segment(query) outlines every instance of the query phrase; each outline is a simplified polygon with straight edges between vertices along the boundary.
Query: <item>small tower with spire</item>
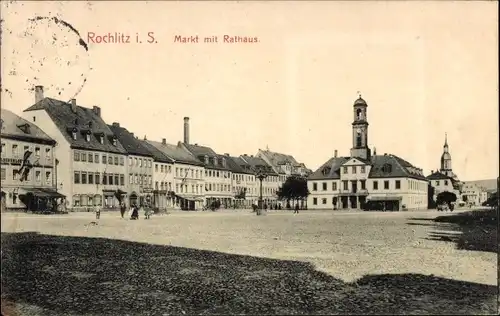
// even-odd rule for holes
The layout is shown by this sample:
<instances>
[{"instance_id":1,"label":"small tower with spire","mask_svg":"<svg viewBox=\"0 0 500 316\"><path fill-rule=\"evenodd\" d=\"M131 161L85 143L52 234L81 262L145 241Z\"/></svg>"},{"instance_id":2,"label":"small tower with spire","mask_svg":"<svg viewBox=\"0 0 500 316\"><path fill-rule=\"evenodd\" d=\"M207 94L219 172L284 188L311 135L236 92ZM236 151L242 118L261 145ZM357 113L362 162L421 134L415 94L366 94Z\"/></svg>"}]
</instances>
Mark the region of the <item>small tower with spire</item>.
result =
<instances>
[{"instance_id":1,"label":"small tower with spire","mask_svg":"<svg viewBox=\"0 0 500 316\"><path fill-rule=\"evenodd\" d=\"M371 158L371 151L368 145L368 131L367 110L367 104L365 100L361 97L361 94L358 90L358 99L354 101L353 108L354 119L352 125L352 140L351 157L356 157L368 160Z\"/></svg>"}]
</instances>

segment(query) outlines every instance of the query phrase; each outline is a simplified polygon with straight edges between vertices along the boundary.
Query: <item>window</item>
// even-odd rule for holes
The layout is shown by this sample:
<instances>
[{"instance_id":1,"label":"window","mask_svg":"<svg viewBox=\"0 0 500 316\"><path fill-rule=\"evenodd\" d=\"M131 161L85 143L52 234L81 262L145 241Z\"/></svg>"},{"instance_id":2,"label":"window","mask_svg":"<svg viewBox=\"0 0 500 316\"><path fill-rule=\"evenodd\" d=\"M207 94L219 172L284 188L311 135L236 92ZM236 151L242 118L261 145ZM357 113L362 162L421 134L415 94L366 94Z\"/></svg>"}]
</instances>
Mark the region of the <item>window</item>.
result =
<instances>
[{"instance_id":1,"label":"window","mask_svg":"<svg viewBox=\"0 0 500 316\"><path fill-rule=\"evenodd\" d=\"M89 173L88 176L88 184L93 184L94 182L94 175L93 173ZM90 154L89 158L91 156Z\"/></svg>"},{"instance_id":2,"label":"window","mask_svg":"<svg viewBox=\"0 0 500 316\"><path fill-rule=\"evenodd\" d=\"M123 166L124 166L124 157L120 157L120 165Z\"/></svg>"},{"instance_id":3,"label":"window","mask_svg":"<svg viewBox=\"0 0 500 316\"><path fill-rule=\"evenodd\" d=\"M100 184L100 174L101 173L97 172L96 171L94 180L95 184Z\"/></svg>"},{"instance_id":4,"label":"window","mask_svg":"<svg viewBox=\"0 0 500 316\"><path fill-rule=\"evenodd\" d=\"M80 196L78 195L74 195L73 198L73 205L76 207L80 206Z\"/></svg>"},{"instance_id":5,"label":"window","mask_svg":"<svg viewBox=\"0 0 500 316\"><path fill-rule=\"evenodd\" d=\"M158 165L159 164L155 163L155 172L158 172Z\"/></svg>"},{"instance_id":6,"label":"window","mask_svg":"<svg viewBox=\"0 0 500 316\"><path fill-rule=\"evenodd\" d=\"M158 181L155 181L155 189L158 190L159 189L159 185ZM163 181L162 183L162 191L163 189Z\"/></svg>"},{"instance_id":7,"label":"window","mask_svg":"<svg viewBox=\"0 0 500 316\"><path fill-rule=\"evenodd\" d=\"M348 167L343 167L343 173L348 173Z\"/></svg>"},{"instance_id":8,"label":"window","mask_svg":"<svg viewBox=\"0 0 500 316\"><path fill-rule=\"evenodd\" d=\"M317 183L313 183L313 191L317 191Z\"/></svg>"},{"instance_id":9,"label":"window","mask_svg":"<svg viewBox=\"0 0 500 316\"><path fill-rule=\"evenodd\" d=\"M87 142L90 142L90 134L87 133L85 136Z\"/></svg>"},{"instance_id":10,"label":"window","mask_svg":"<svg viewBox=\"0 0 500 316\"><path fill-rule=\"evenodd\" d=\"M348 181L344 180L343 182L342 180L343 186L343 190L347 191L349 189L348 186Z\"/></svg>"},{"instance_id":11,"label":"window","mask_svg":"<svg viewBox=\"0 0 500 316\"><path fill-rule=\"evenodd\" d=\"M137 184L139 183L138 176L136 173L134 176L134 183Z\"/></svg>"},{"instance_id":12,"label":"window","mask_svg":"<svg viewBox=\"0 0 500 316\"><path fill-rule=\"evenodd\" d=\"M113 185L113 176L114 175L110 174L108 176L108 185Z\"/></svg>"},{"instance_id":13,"label":"window","mask_svg":"<svg viewBox=\"0 0 500 316\"><path fill-rule=\"evenodd\" d=\"M107 156L106 155L102 155L102 163L105 164L107 163Z\"/></svg>"},{"instance_id":14,"label":"window","mask_svg":"<svg viewBox=\"0 0 500 316\"><path fill-rule=\"evenodd\" d=\"M384 189L387 190L389 189L389 182L390 181L386 180L384 182Z\"/></svg>"},{"instance_id":15,"label":"window","mask_svg":"<svg viewBox=\"0 0 500 316\"><path fill-rule=\"evenodd\" d=\"M119 183L119 176L120 175L116 174L114 176L114 183L115 185L119 185L120 181Z\"/></svg>"},{"instance_id":16,"label":"window","mask_svg":"<svg viewBox=\"0 0 500 316\"><path fill-rule=\"evenodd\" d=\"M401 181L400 180L396 180L395 183L395 187L396 189L400 189L401 187Z\"/></svg>"},{"instance_id":17,"label":"window","mask_svg":"<svg viewBox=\"0 0 500 316\"><path fill-rule=\"evenodd\" d=\"M385 173L391 173L392 171L392 165L388 164L384 164L382 167L382 172Z\"/></svg>"},{"instance_id":18,"label":"window","mask_svg":"<svg viewBox=\"0 0 500 316\"><path fill-rule=\"evenodd\" d=\"M15 157L19 155L18 150L18 145L14 144L12 146L12 155Z\"/></svg>"},{"instance_id":19,"label":"window","mask_svg":"<svg viewBox=\"0 0 500 316\"><path fill-rule=\"evenodd\" d=\"M129 157L129 166L132 166L133 164L133 158L131 157Z\"/></svg>"},{"instance_id":20,"label":"window","mask_svg":"<svg viewBox=\"0 0 500 316\"><path fill-rule=\"evenodd\" d=\"M328 183L324 182L323 181L322 186L323 191L326 191L327 189L327 184Z\"/></svg>"},{"instance_id":21,"label":"window","mask_svg":"<svg viewBox=\"0 0 500 316\"><path fill-rule=\"evenodd\" d=\"M112 156L108 156L108 164L111 165L113 164L113 157Z\"/></svg>"},{"instance_id":22,"label":"window","mask_svg":"<svg viewBox=\"0 0 500 316\"><path fill-rule=\"evenodd\" d=\"M38 169L35 173L35 178L37 182L40 182L41 180L41 171L38 171Z\"/></svg>"},{"instance_id":23,"label":"window","mask_svg":"<svg viewBox=\"0 0 500 316\"><path fill-rule=\"evenodd\" d=\"M139 166L142 167L143 165L143 159L139 159Z\"/></svg>"},{"instance_id":24,"label":"window","mask_svg":"<svg viewBox=\"0 0 500 316\"><path fill-rule=\"evenodd\" d=\"M35 149L35 156L38 158L40 158L40 149L41 148L37 147Z\"/></svg>"},{"instance_id":25,"label":"window","mask_svg":"<svg viewBox=\"0 0 500 316\"><path fill-rule=\"evenodd\" d=\"M100 143L103 144L104 144L104 135L100 135Z\"/></svg>"},{"instance_id":26,"label":"window","mask_svg":"<svg viewBox=\"0 0 500 316\"><path fill-rule=\"evenodd\" d=\"M92 162L91 163L93 162L93 157L95 156L91 153L89 153L88 156L88 162Z\"/></svg>"},{"instance_id":27,"label":"window","mask_svg":"<svg viewBox=\"0 0 500 316\"><path fill-rule=\"evenodd\" d=\"M374 181L373 184L373 190L378 190L378 181Z\"/></svg>"},{"instance_id":28,"label":"window","mask_svg":"<svg viewBox=\"0 0 500 316\"><path fill-rule=\"evenodd\" d=\"M356 174L357 169L356 166L352 166L352 173L355 174Z\"/></svg>"},{"instance_id":29,"label":"window","mask_svg":"<svg viewBox=\"0 0 500 316\"><path fill-rule=\"evenodd\" d=\"M129 184L133 184L133 174L129 174Z\"/></svg>"},{"instance_id":30,"label":"window","mask_svg":"<svg viewBox=\"0 0 500 316\"><path fill-rule=\"evenodd\" d=\"M107 185L108 182L107 181L108 178L106 174L104 173L102 176L102 183L103 185Z\"/></svg>"},{"instance_id":31,"label":"window","mask_svg":"<svg viewBox=\"0 0 500 316\"><path fill-rule=\"evenodd\" d=\"M313 205L317 205L317 199L315 196L313 199Z\"/></svg>"},{"instance_id":32,"label":"window","mask_svg":"<svg viewBox=\"0 0 500 316\"><path fill-rule=\"evenodd\" d=\"M327 204L327 199L325 198L322 199L322 204L325 204L323 205Z\"/></svg>"},{"instance_id":33,"label":"window","mask_svg":"<svg viewBox=\"0 0 500 316\"><path fill-rule=\"evenodd\" d=\"M125 185L125 181L124 176L122 173L120 176L120 185L123 186Z\"/></svg>"},{"instance_id":34,"label":"window","mask_svg":"<svg viewBox=\"0 0 500 316\"><path fill-rule=\"evenodd\" d=\"M115 165L119 165L119 159L116 155L114 158L114 163Z\"/></svg>"},{"instance_id":35,"label":"window","mask_svg":"<svg viewBox=\"0 0 500 316\"><path fill-rule=\"evenodd\" d=\"M75 184L79 184L80 182L80 173L78 172L74 172L74 182Z\"/></svg>"},{"instance_id":36,"label":"window","mask_svg":"<svg viewBox=\"0 0 500 316\"><path fill-rule=\"evenodd\" d=\"M81 153L81 160L82 162L86 162L87 160L87 154L85 153Z\"/></svg>"},{"instance_id":37,"label":"window","mask_svg":"<svg viewBox=\"0 0 500 316\"><path fill-rule=\"evenodd\" d=\"M51 184L52 180L51 182L52 179L51 178L51 173L50 171L46 171L45 174L45 180L46 184Z\"/></svg>"},{"instance_id":38,"label":"window","mask_svg":"<svg viewBox=\"0 0 500 316\"><path fill-rule=\"evenodd\" d=\"M162 174L164 171L164 165L161 165L161 169L160 167Z\"/></svg>"},{"instance_id":39,"label":"window","mask_svg":"<svg viewBox=\"0 0 500 316\"><path fill-rule=\"evenodd\" d=\"M80 153L76 151L74 153L74 161L80 161Z\"/></svg>"},{"instance_id":40,"label":"window","mask_svg":"<svg viewBox=\"0 0 500 316\"><path fill-rule=\"evenodd\" d=\"M365 173L366 169L365 171L365 166L361 166L360 169L361 167L361 173Z\"/></svg>"},{"instance_id":41,"label":"window","mask_svg":"<svg viewBox=\"0 0 500 316\"><path fill-rule=\"evenodd\" d=\"M99 163L99 154L95 154L94 157L94 159L95 163Z\"/></svg>"},{"instance_id":42,"label":"window","mask_svg":"<svg viewBox=\"0 0 500 316\"><path fill-rule=\"evenodd\" d=\"M439 186L440 183L438 179L436 182L437 187L438 186Z\"/></svg>"},{"instance_id":43,"label":"window","mask_svg":"<svg viewBox=\"0 0 500 316\"><path fill-rule=\"evenodd\" d=\"M0 179L2 180L6 180L6 170L5 168L1 168L1 175Z\"/></svg>"},{"instance_id":44,"label":"window","mask_svg":"<svg viewBox=\"0 0 500 316\"><path fill-rule=\"evenodd\" d=\"M337 184L338 183L334 182L332 184L332 190L335 191L337 190Z\"/></svg>"},{"instance_id":45,"label":"window","mask_svg":"<svg viewBox=\"0 0 500 316\"><path fill-rule=\"evenodd\" d=\"M115 136L113 139L113 145L116 146L117 146L117 139Z\"/></svg>"},{"instance_id":46,"label":"window","mask_svg":"<svg viewBox=\"0 0 500 316\"><path fill-rule=\"evenodd\" d=\"M362 180L360 181L361 185L361 190L366 190L366 180Z\"/></svg>"},{"instance_id":47,"label":"window","mask_svg":"<svg viewBox=\"0 0 500 316\"><path fill-rule=\"evenodd\" d=\"M82 172L81 175L81 183L83 184L87 184L87 174L86 172Z\"/></svg>"},{"instance_id":48,"label":"window","mask_svg":"<svg viewBox=\"0 0 500 316\"><path fill-rule=\"evenodd\" d=\"M134 158L134 163L136 167L138 164L138 159L136 158Z\"/></svg>"},{"instance_id":49,"label":"window","mask_svg":"<svg viewBox=\"0 0 500 316\"><path fill-rule=\"evenodd\" d=\"M77 139L77 135L76 131L72 131L72 136L73 140L76 140Z\"/></svg>"},{"instance_id":50,"label":"window","mask_svg":"<svg viewBox=\"0 0 500 316\"><path fill-rule=\"evenodd\" d=\"M447 186L448 184L448 180L444 180L444 185Z\"/></svg>"},{"instance_id":51,"label":"window","mask_svg":"<svg viewBox=\"0 0 500 316\"><path fill-rule=\"evenodd\" d=\"M95 205L94 202L95 202L94 200L94 196L88 196L88 204L89 206L93 206Z\"/></svg>"}]
</instances>

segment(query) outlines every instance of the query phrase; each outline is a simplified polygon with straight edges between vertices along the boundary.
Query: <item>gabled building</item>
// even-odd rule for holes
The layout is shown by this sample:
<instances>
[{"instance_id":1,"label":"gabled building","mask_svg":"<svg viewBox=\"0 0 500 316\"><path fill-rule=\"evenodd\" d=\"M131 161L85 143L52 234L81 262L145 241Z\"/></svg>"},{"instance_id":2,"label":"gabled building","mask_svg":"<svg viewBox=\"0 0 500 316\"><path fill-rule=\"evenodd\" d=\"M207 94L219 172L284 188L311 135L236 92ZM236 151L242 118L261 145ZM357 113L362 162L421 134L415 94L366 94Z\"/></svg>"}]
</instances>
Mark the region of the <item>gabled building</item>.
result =
<instances>
[{"instance_id":1,"label":"gabled building","mask_svg":"<svg viewBox=\"0 0 500 316\"><path fill-rule=\"evenodd\" d=\"M58 143L55 149L57 180L56 186L58 191L66 196L68 204L68 209L88 211L96 207L111 208L119 208L118 196L126 193L126 183L125 179L127 171L125 164L127 152L101 117L101 109L97 106L90 108L77 105L76 99L66 102L43 96L43 86L36 86L35 91L35 104L24 110L22 116L30 122L36 124Z\"/></svg>"},{"instance_id":2,"label":"gabled building","mask_svg":"<svg viewBox=\"0 0 500 316\"><path fill-rule=\"evenodd\" d=\"M217 201L226 208L232 205L234 195L232 194L231 181L232 176L231 171L227 163L227 157L224 155L217 154L212 148L195 144L191 144L189 138L189 117L184 117L184 142L179 142L179 146L183 148L193 156L197 158L204 165L205 171L204 177L205 183L205 198L207 205Z\"/></svg>"},{"instance_id":3,"label":"gabled building","mask_svg":"<svg viewBox=\"0 0 500 316\"><path fill-rule=\"evenodd\" d=\"M153 178L153 207L163 211L175 207L174 176L174 160L166 155L163 151L160 150L150 143L149 143L146 138L140 142L153 156L154 161Z\"/></svg>"},{"instance_id":4,"label":"gabled building","mask_svg":"<svg viewBox=\"0 0 500 316\"><path fill-rule=\"evenodd\" d=\"M483 202L485 202L488 198L488 193L487 189L475 183L471 182L465 182L463 185L461 195L463 201L472 206L481 206Z\"/></svg>"},{"instance_id":5,"label":"gabled building","mask_svg":"<svg viewBox=\"0 0 500 316\"><path fill-rule=\"evenodd\" d=\"M263 203L267 205L270 208L274 208L278 205L277 192L282 183L279 179L279 174L274 171L271 165L270 165L262 158L244 154L239 157L248 165L255 174L263 173L266 177L262 182L262 197ZM260 197L260 180L255 179L257 192L255 193L258 201Z\"/></svg>"},{"instance_id":6,"label":"gabled building","mask_svg":"<svg viewBox=\"0 0 500 316\"><path fill-rule=\"evenodd\" d=\"M257 204L258 198L258 188L254 173L250 165L244 161L241 157L233 157L225 153L228 166L231 170L232 176L232 182L231 186L234 199L234 205L237 207L251 207L252 204Z\"/></svg>"},{"instance_id":7,"label":"gabled building","mask_svg":"<svg viewBox=\"0 0 500 316\"><path fill-rule=\"evenodd\" d=\"M195 210L202 209L205 201L204 196L204 164L184 149L180 144L176 145L167 143L165 138L162 142L158 142L149 140L144 141L153 146L174 162L173 181L175 186L171 194L174 198L174 207L185 210Z\"/></svg>"},{"instance_id":8,"label":"gabled building","mask_svg":"<svg viewBox=\"0 0 500 316\"><path fill-rule=\"evenodd\" d=\"M259 149L256 157L261 158L269 164L278 175L279 181L283 183L290 176L300 176L307 177L312 171L306 167L304 163L299 163L293 156L285 154L270 151L267 147L266 150Z\"/></svg>"},{"instance_id":9,"label":"gabled building","mask_svg":"<svg viewBox=\"0 0 500 316\"><path fill-rule=\"evenodd\" d=\"M362 209L367 208L372 209L391 210L414 209L426 209L427 203L428 183L420 168L416 167L407 161L393 154L372 155L371 150L368 146L368 134L367 103L360 96L355 102L353 107L354 113L354 120L352 124L353 134L353 143L350 156L338 157L336 149L334 156L327 161L308 177L308 188L311 193L308 199L308 207L314 209Z\"/></svg>"},{"instance_id":10,"label":"gabled building","mask_svg":"<svg viewBox=\"0 0 500 316\"><path fill-rule=\"evenodd\" d=\"M125 188L127 193L127 205L140 205L152 203L153 183L153 154L146 149L141 141L136 136L118 123L115 122L108 126L115 136L125 149L127 156L125 180L126 184Z\"/></svg>"},{"instance_id":11,"label":"gabled building","mask_svg":"<svg viewBox=\"0 0 500 316\"><path fill-rule=\"evenodd\" d=\"M0 129L1 143L1 210L45 210L56 203L55 199L65 197L56 191L56 174L54 152L55 141L35 124L24 119L10 111L2 109Z\"/></svg>"}]
</instances>

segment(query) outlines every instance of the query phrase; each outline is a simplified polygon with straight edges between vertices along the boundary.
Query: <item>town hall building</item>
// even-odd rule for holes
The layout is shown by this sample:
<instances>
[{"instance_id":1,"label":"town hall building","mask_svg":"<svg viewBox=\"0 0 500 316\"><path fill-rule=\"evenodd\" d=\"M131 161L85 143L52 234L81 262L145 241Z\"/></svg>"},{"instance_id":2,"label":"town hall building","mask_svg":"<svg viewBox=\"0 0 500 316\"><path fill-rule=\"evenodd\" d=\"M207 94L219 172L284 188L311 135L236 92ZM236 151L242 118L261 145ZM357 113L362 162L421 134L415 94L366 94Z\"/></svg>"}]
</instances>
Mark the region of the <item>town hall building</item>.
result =
<instances>
[{"instance_id":1,"label":"town hall building","mask_svg":"<svg viewBox=\"0 0 500 316\"><path fill-rule=\"evenodd\" d=\"M308 188L311 193L308 198L308 209L377 209L391 211L397 211L407 209L423 209L427 208L428 183L421 169L413 165L407 161L393 154L378 155L368 147L368 131L367 102L359 96L353 105L354 119L352 126L352 146L349 157L339 157L336 149L334 156L325 163L308 177Z\"/></svg>"}]
</instances>

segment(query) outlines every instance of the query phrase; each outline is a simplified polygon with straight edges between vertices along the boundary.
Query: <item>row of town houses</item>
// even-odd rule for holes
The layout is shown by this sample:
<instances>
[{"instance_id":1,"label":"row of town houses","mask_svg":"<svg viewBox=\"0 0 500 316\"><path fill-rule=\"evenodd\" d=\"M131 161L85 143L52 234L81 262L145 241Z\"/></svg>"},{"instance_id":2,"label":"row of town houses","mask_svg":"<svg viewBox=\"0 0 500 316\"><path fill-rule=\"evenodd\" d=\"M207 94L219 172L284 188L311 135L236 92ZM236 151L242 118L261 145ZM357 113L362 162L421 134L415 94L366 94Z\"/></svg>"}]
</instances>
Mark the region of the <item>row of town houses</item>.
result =
<instances>
[{"instance_id":1,"label":"row of town houses","mask_svg":"<svg viewBox=\"0 0 500 316\"><path fill-rule=\"evenodd\" d=\"M303 205L313 209L360 209L371 203L386 210L426 209L439 193L444 191L453 192L459 199L479 206L488 196L483 188L461 182L452 169L452 161L446 135L438 169L425 177L422 169L396 155L388 153L378 154L368 146L368 104L360 97L353 103L352 144L349 155L341 156L336 149L333 156L313 172L290 155L259 149L255 155L234 155L218 153L209 147L191 143L189 135L189 117L184 118L184 140L171 144L165 138L158 141L139 138L118 123L106 124L102 118L100 106L89 108L78 105L75 99L65 102L43 96L43 87L37 86L35 90L35 103L23 111L21 117L7 110L2 110L2 149L1 153L2 209L36 209L44 206L50 198L64 200L67 208L75 210L89 210L96 207L117 208L120 199L128 205L147 203L159 209L199 209L217 201L224 207L247 207L259 201L261 186L263 203L271 207L278 207L277 191L290 175L306 176L310 194ZM257 176L261 174L265 176L261 183Z\"/></svg>"},{"instance_id":2,"label":"row of town houses","mask_svg":"<svg viewBox=\"0 0 500 316\"><path fill-rule=\"evenodd\" d=\"M67 208L74 210L89 210L96 207L107 208L118 208L120 199L129 205L146 203L160 209L178 208L185 209L199 209L217 200L224 207L242 206L246 208L260 199L260 180L255 176L263 173L262 188L262 201L270 207L278 205L276 191L290 175L306 176L312 172L302 163L297 162L293 156L260 149L255 155L239 155L221 154L209 147L191 143L189 136L189 117L184 118L184 138L182 142L170 143L165 138L158 141L138 137L117 122L108 124L103 120L100 106L89 108L78 105L75 99L65 102L44 96L44 88L38 85L35 89L35 103L23 111L21 117L7 110L2 110L2 148L1 155L2 209L37 209L51 198L64 200Z\"/></svg>"}]
</instances>

